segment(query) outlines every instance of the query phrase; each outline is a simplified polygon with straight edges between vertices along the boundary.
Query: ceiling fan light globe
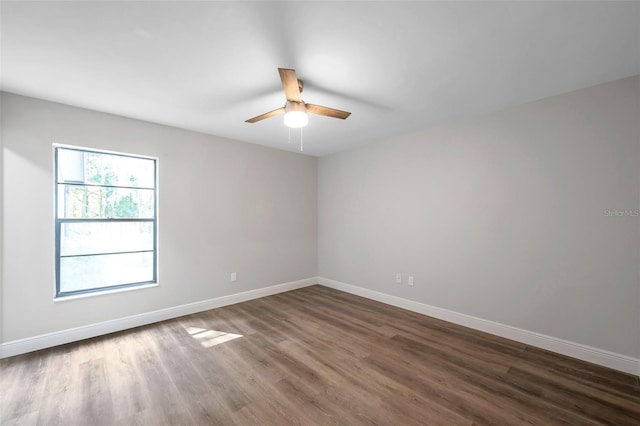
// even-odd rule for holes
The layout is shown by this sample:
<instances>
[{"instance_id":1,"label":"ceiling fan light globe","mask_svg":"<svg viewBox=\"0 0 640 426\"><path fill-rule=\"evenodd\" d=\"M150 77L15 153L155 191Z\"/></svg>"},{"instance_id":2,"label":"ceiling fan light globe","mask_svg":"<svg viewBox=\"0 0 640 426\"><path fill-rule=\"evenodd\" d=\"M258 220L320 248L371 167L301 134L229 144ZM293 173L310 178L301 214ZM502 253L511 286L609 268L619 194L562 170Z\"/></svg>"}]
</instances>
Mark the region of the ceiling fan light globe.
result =
<instances>
[{"instance_id":1,"label":"ceiling fan light globe","mask_svg":"<svg viewBox=\"0 0 640 426\"><path fill-rule=\"evenodd\" d=\"M284 114L284 123L287 127L292 128L298 128L305 127L308 123L308 116L306 112L300 111L290 111Z\"/></svg>"}]
</instances>

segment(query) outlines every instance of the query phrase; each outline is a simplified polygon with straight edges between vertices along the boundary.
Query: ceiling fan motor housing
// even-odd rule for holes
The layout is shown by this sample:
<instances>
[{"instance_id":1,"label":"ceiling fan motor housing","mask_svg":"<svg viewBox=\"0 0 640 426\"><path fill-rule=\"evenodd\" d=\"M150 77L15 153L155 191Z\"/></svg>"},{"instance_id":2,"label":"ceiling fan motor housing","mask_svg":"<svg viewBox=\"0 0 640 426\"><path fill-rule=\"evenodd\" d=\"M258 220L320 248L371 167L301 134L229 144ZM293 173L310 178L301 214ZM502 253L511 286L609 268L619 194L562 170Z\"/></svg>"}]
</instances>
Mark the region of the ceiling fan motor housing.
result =
<instances>
[{"instance_id":1,"label":"ceiling fan motor housing","mask_svg":"<svg viewBox=\"0 0 640 426\"><path fill-rule=\"evenodd\" d=\"M288 100L285 105L285 114L289 112L298 111L305 112L306 114L306 105L304 101L298 102L294 101L290 101Z\"/></svg>"}]
</instances>

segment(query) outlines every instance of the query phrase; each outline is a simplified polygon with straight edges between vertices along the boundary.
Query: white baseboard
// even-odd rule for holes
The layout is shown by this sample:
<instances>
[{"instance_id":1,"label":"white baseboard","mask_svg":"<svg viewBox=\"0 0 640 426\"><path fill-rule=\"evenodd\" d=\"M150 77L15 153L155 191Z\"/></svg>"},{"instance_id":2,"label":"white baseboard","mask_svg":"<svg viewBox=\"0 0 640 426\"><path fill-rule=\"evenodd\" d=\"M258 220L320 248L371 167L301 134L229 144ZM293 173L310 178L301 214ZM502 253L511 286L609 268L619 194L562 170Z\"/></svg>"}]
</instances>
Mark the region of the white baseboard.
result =
<instances>
[{"instance_id":1,"label":"white baseboard","mask_svg":"<svg viewBox=\"0 0 640 426\"><path fill-rule=\"evenodd\" d=\"M281 284L154 311L32 337L0 343L0 358L4 358L115 332L229 305L318 284L447 321L537 347L635 375L640 376L640 359L627 356L542 334L475 317L449 310L321 277L315 277Z\"/></svg>"},{"instance_id":2,"label":"white baseboard","mask_svg":"<svg viewBox=\"0 0 640 426\"><path fill-rule=\"evenodd\" d=\"M145 313L69 329L17 340L0 343L0 358L4 358L51 347L72 342L132 328L199 312L268 296L317 284L318 278L314 277L306 279L274 285L267 287L201 301L158 310Z\"/></svg>"},{"instance_id":3,"label":"white baseboard","mask_svg":"<svg viewBox=\"0 0 640 426\"><path fill-rule=\"evenodd\" d=\"M325 278L319 277L318 284L401 308L457 324L509 339L547 350L603 366L628 373L640 376L640 359L627 356L550 336L495 322L410 300L352 285Z\"/></svg>"}]
</instances>

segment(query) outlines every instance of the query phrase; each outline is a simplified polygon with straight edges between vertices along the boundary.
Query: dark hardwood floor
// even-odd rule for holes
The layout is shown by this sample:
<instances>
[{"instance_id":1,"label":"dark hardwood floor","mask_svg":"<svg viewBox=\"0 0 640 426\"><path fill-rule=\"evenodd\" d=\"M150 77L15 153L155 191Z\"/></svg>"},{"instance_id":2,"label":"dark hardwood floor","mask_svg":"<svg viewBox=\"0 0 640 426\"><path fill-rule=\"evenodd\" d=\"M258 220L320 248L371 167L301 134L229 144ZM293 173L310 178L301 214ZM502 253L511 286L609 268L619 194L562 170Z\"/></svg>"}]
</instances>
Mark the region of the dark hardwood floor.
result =
<instances>
[{"instance_id":1,"label":"dark hardwood floor","mask_svg":"<svg viewBox=\"0 0 640 426\"><path fill-rule=\"evenodd\" d=\"M327 288L314 286L306 288L0 361L0 425L103 425L236 424L283 425L287 424L404 425L511 424L640 425L640 387L639 378Z\"/></svg>"}]
</instances>

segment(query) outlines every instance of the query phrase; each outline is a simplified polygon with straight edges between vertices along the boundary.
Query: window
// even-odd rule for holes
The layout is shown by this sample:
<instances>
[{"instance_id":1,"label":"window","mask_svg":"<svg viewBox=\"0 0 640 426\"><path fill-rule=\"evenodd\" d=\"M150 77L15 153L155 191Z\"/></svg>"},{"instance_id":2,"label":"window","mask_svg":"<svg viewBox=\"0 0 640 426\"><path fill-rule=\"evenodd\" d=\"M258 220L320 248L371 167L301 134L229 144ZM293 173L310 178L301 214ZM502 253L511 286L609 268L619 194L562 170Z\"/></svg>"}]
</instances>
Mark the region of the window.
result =
<instances>
[{"instance_id":1,"label":"window","mask_svg":"<svg viewBox=\"0 0 640 426\"><path fill-rule=\"evenodd\" d=\"M157 282L157 228L156 159L73 147L54 145L55 171L55 233L56 297L60 297L149 284Z\"/></svg>"}]
</instances>

